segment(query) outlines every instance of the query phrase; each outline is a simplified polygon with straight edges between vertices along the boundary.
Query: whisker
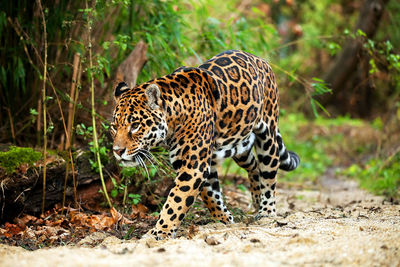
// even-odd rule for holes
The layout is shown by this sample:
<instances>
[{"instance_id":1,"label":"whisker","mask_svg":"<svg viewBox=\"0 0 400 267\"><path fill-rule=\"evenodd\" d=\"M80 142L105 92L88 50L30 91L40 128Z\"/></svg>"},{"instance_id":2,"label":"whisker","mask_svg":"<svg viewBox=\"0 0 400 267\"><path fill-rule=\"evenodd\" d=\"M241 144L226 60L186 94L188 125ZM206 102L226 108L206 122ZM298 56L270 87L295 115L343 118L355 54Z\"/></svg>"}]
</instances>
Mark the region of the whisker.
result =
<instances>
[{"instance_id":1,"label":"whisker","mask_svg":"<svg viewBox=\"0 0 400 267\"><path fill-rule=\"evenodd\" d=\"M152 165L155 169L158 169L155 165L153 160L151 158L145 151L142 150L138 152L141 153Z\"/></svg>"},{"instance_id":2,"label":"whisker","mask_svg":"<svg viewBox=\"0 0 400 267\"><path fill-rule=\"evenodd\" d=\"M151 153L152 152L146 151L147 152L146 154L153 159L160 168L157 169L160 170L166 175L167 175L171 172L170 171L166 164Z\"/></svg>"},{"instance_id":3,"label":"whisker","mask_svg":"<svg viewBox=\"0 0 400 267\"><path fill-rule=\"evenodd\" d=\"M135 160L139 165L140 168L142 168L142 166L140 160L139 160L137 155L135 155Z\"/></svg>"},{"instance_id":4,"label":"whisker","mask_svg":"<svg viewBox=\"0 0 400 267\"><path fill-rule=\"evenodd\" d=\"M145 170L147 175L147 177L150 181L150 176L146 165L143 160L140 156L141 155L137 155L137 158L138 160Z\"/></svg>"},{"instance_id":5,"label":"whisker","mask_svg":"<svg viewBox=\"0 0 400 267\"><path fill-rule=\"evenodd\" d=\"M164 173L164 174L169 175L173 173L174 173L174 171L171 165L170 166L170 161L164 157L163 156L157 157L153 155L153 157L156 161L157 159L158 164L161 166Z\"/></svg>"},{"instance_id":6,"label":"whisker","mask_svg":"<svg viewBox=\"0 0 400 267\"><path fill-rule=\"evenodd\" d=\"M137 161L138 162L140 167L143 168L144 168L143 163L139 155L136 155L135 157Z\"/></svg>"}]
</instances>

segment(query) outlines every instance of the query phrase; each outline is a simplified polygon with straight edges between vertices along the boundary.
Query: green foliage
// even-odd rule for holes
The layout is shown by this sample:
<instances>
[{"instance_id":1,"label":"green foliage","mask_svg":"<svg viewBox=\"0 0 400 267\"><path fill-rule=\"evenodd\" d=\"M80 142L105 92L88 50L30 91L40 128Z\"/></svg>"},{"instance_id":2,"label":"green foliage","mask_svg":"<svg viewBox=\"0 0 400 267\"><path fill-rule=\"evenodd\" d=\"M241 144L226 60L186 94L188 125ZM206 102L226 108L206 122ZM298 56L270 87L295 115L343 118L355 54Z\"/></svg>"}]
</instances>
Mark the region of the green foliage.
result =
<instances>
[{"instance_id":1,"label":"green foliage","mask_svg":"<svg viewBox=\"0 0 400 267\"><path fill-rule=\"evenodd\" d=\"M128 193L129 202L133 204L134 205L136 205L140 203L141 199L141 195L139 194L134 194L130 193L129 195Z\"/></svg>"},{"instance_id":2,"label":"green foliage","mask_svg":"<svg viewBox=\"0 0 400 267\"><path fill-rule=\"evenodd\" d=\"M145 41L148 45L148 60L139 78L138 83L144 82L157 76L161 76L170 73L179 66L187 55L189 50L188 45L190 41L183 31L185 23L182 19L181 13L176 10L180 3L177 1L168 1L154 0L150 1L142 0L137 1L128 1L129 5L121 11L121 15L124 21L121 21L121 25L119 37L114 44L119 45L123 51L126 47L131 48L141 39Z\"/></svg>"},{"instance_id":3,"label":"green foliage","mask_svg":"<svg viewBox=\"0 0 400 267\"><path fill-rule=\"evenodd\" d=\"M280 118L279 128L286 146L288 150L294 151L299 155L301 162L299 167L294 172L279 172L283 177L284 180L290 181L301 182L309 180L310 181L314 181L324 174L327 168L331 165L332 161L331 157L326 152L326 148L329 143L329 137L317 135L309 135L305 136L300 134L299 131L302 127L312 127L313 123L305 118L303 114L292 113L288 115Z\"/></svg>"},{"instance_id":4,"label":"green foliage","mask_svg":"<svg viewBox=\"0 0 400 267\"><path fill-rule=\"evenodd\" d=\"M111 197L116 198L119 196L123 196L122 204L124 207L126 203L137 205L141 200L141 195L133 193L128 193L128 188L132 183L133 179L138 179L138 177L145 177L148 173L140 168L132 167L123 167L121 170L121 178L119 182L116 181L115 178L111 178L114 187L111 191ZM149 174L148 179L153 179L158 171L154 167L149 169L148 174ZM142 178L138 180L143 180Z\"/></svg>"},{"instance_id":5,"label":"green foliage","mask_svg":"<svg viewBox=\"0 0 400 267\"><path fill-rule=\"evenodd\" d=\"M375 158L370 160L366 163L361 165L359 164L352 164L349 168L345 169L342 173L359 181L361 186L362 187L376 194L383 195L389 198L400 199L400 152L397 152L396 154L388 158Z\"/></svg>"},{"instance_id":6,"label":"green foliage","mask_svg":"<svg viewBox=\"0 0 400 267\"><path fill-rule=\"evenodd\" d=\"M131 183L132 177L125 177L123 174L123 177L120 182L116 182L115 178L111 177L113 188L111 191L111 197L115 199L120 196L123 196L123 202L122 200L123 207L126 203L136 205L141 202L141 195L139 194L127 193L128 187Z\"/></svg>"},{"instance_id":7,"label":"green foliage","mask_svg":"<svg viewBox=\"0 0 400 267\"><path fill-rule=\"evenodd\" d=\"M42 154L30 148L11 146L8 152L0 152L0 167L4 169L9 174L15 172L17 168L18 168L23 164L27 164L31 165L36 162L40 160L42 158Z\"/></svg>"},{"instance_id":8,"label":"green foliage","mask_svg":"<svg viewBox=\"0 0 400 267\"><path fill-rule=\"evenodd\" d=\"M76 134L83 136L85 140L92 140L88 143L89 145L89 150L91 153L91 158L89 160L93 171L99 172L99 168L98 163L95 159L96 150L94 145L93 136L93 126L87 126L82 123L76 126ZM109 125L102 122L101 125L100 131L98 135L98 142L99 146L98 149L102 165L109 163L110 159L108 154L110 150L111 145L108 141L106 134L109 129Z\"/></svg>"},{"instance_id":9,"label":"green foliage","mask_svg":"<svg viewBox=\"0 0 400 267\"><path fill-rule=\"evenodd\" d=\"M254 53L262 57L267 55L267 51L279 44L279 39L276 28L271 24L265 21L265 15L254 6L248 16L243 16L233 8L237 3L236 1L225 1L221 2L207 0L209 1L192 2L194 12L186 13L184 18L188 21L189 29L188 34L194 39L199 40L193 48L197 52L207 58L212 56L225 50L234 49L240 49Z\"/></svg>"},{"instance_id":10,"label":"green foliage","mask_svg":"<svg viewBox=\"0 0 400 267\"><path fill-rule=\"evenodd\" d=\"M322 95L326 93L331 93L332 91L328 86L323 80L317 78L313 78L314 81L315 82L310 85L313 87L314 91L312 93L310 101L313 113L317 117L319 116L317 110L317 106L322 110L329 116L329 114L325 108L314 98L321 95Z\"/></svg>"},{"instance_id":11,"label":"green foliage","mask_svg":"<svg viewBox=\"0 0 400 267\"><path fill-rule=\"evenodd\" d=\"M351 37L361 39L363 43L363 47L366 51L370 57L369 62L370 67L369 72L371 75L380 72L378 71L389 72L393 80L396 84L398 90L400 91L400 56L393 46L390 40L380 41L376 41L367 37L367 36L362 30L358 29L356 34Z\"/></svg>"}]
</instances>

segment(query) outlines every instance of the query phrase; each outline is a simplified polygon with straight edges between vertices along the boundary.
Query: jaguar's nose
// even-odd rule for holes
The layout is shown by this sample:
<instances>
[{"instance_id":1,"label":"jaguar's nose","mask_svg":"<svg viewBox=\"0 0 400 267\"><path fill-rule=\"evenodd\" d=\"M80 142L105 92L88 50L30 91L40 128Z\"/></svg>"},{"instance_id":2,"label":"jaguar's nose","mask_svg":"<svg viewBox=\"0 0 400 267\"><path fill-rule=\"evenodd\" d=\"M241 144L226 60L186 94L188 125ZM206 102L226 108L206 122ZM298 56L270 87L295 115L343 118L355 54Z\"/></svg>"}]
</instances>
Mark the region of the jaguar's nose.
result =
<instances>
[{"instance_id":1,"label":"jaguar's nose","mask_svg":"<svg viewBox=\"0 0 400 267\"><path fill-rule=\"evenodd\" d=\"M113 148L113 150L118 156L122 156L122 155L126 150L126 148Z\"/></svg>"}]
</instances>

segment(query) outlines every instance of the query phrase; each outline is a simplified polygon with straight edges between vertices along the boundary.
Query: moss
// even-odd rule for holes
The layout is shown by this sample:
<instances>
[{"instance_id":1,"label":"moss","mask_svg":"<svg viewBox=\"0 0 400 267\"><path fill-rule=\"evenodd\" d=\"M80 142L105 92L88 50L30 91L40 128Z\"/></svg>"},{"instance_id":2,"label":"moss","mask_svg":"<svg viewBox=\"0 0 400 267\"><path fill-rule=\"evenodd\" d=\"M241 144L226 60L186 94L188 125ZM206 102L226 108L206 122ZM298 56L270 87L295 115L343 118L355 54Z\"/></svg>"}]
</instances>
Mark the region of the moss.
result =
<instances>
[{"instance_id":1,"label":"moss","mask_svg":"<svg viewBox=\"0 0 400 267\"><path fill-rule=\"evenodd\" d=\"M40 152L38 152L31 148L19 147L11 146L9 151L5 152L0 152L0 167L2 167L9 174L15 172L16 169L22 164L26 163L30 165L36 162L41 159L42 155Z\"/></svg>"}]
</instances>

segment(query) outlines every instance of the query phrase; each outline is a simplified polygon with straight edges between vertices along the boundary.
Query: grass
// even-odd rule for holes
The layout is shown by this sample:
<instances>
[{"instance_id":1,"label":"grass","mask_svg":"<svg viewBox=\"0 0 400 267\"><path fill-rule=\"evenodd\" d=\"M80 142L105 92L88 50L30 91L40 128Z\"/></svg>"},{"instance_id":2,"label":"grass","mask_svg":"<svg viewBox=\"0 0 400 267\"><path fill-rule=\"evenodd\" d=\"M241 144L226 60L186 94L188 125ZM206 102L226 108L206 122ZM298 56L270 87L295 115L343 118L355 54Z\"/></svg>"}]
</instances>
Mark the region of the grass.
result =
<instances>
[{"instance_id":1,"label":"grass","mask_svg":"<svg viewBox=\"0 0 400 267\"><path fill-rule=\"evenodd\" d=\"M294 151L300 156L301 163L297 170L292 172L280 172L281 179L294 182L315 181L321 176L332 163L332 159L326 152L326 147L331 137L324 135L315 135L312 133L305 133L303 129L310 129L311 125L315 124L315 122L308 120L301 114L292 113L281 117L280 122L280 130L285 144L288 150ZM332 138L339 138L338 135Z\"/></svg>"},{"instance_id":2,"label":"grass","mask_svg":"<svg viewBox=\"0 0 400 267\"><path fill-rule=\"evenodd\" d=\"M391 157L385 158L375 158L371 159L364 164L354 164L349 167L342 172L342 174L355 179L359 182L361 187L375 194L379 195L383 195L390 199L400 199L400 152L398 152Z\"/></svg>"}]
</instances>

